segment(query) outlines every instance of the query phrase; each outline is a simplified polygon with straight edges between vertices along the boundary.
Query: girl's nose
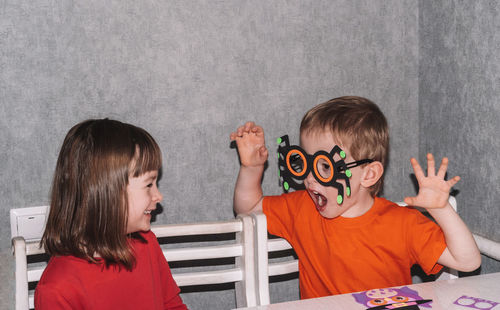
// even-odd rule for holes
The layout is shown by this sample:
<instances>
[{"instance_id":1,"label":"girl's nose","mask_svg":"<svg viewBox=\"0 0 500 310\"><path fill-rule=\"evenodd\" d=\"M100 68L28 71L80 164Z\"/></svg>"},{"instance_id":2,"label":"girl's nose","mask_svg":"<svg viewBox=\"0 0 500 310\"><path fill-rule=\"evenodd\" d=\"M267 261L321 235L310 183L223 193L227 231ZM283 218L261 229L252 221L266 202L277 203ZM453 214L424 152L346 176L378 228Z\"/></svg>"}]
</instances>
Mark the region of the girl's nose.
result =
<instances>
[{"instance_id":1,"label":"girl's nose","mask_svg":"<svg viewBox=\"0 0 500 310\"><path fill-rule=\"evenodd\" d=\"M163 200L163 197L161 193L158 188L158 187L155 186L155 190L156 189L154 193L152 194L154 195L153 198L155 201L159 202Z\"/></svg>"}]
</instances>

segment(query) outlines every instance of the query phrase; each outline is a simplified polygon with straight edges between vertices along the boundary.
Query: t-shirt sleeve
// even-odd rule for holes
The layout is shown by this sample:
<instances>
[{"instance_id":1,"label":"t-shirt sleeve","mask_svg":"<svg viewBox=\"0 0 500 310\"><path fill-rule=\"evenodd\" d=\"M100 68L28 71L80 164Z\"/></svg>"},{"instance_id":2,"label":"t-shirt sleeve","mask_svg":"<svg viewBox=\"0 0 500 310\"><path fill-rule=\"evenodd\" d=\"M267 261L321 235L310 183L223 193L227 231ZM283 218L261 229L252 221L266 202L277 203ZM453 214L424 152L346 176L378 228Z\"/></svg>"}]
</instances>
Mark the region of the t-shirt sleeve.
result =
<instances>
[{"instance_id":1,"label":"t-shirt sleeve","mask_svg":"<svg viewBox=\"0 0 500 310\"><path fill-rule=\"evenodd\" d=\"M296 217L301 203L304 198L304 191L297 191L291 193L283 194L279 196L266 196L263 200L263 211L267 219L267 228L269 233L286 239L290 241L293 231L295 215ZM306 192L305 195L309 195Z\"/></svg>"},{"instance_id":2,"label":"t-shirt sleeve","mask_svg":"<svg viewBox=\"0 0 500 310\"><path fill-rule=\"evenodd\" d=\"M179 310L183 310L188 308L183 302L180 296L179 297L180 290L178 286L172 276L170 268L164 256L160 246L156 237L152 232L152 238L148 238L148 243L151 243L155 249L155 253L158 260L158 264L160 269L160 274L163 296L164 309Z\"/></svg>"},{"instance_id":3,"label":"t-shirt sleeve","mask_svg":"<svg viewBox=\"0 0 500 310\"><path fill-rule=\"evenodd\" d=\"M429 219L417 210L412 210L414 216L412 219L413 223L407 226L410 230L408 234L408 243L410 246L410 253L426 274L436 274L444 267L436 262L438 261L446 247L444 235L440 227L436 223Z\"/></svg>"}]
</instances>

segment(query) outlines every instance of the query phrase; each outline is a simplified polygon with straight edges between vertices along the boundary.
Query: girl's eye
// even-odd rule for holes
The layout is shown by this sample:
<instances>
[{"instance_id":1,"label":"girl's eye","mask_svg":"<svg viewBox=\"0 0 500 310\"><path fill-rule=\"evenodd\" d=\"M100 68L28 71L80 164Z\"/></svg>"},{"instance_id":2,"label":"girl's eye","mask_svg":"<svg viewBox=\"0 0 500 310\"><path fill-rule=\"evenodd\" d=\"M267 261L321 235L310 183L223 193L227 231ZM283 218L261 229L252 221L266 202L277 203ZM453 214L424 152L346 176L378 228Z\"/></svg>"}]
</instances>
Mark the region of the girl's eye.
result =
<instances>
[{"instance_id":1,"label":"girl's eye","mask_svg":"<svg viewBox=\"0 0 500 310\"><path fill-rule=\"evenodd\" d=\"M150 188L154 185L151 183L146 186L149 188Z\"/></svg>"}]
</instances>

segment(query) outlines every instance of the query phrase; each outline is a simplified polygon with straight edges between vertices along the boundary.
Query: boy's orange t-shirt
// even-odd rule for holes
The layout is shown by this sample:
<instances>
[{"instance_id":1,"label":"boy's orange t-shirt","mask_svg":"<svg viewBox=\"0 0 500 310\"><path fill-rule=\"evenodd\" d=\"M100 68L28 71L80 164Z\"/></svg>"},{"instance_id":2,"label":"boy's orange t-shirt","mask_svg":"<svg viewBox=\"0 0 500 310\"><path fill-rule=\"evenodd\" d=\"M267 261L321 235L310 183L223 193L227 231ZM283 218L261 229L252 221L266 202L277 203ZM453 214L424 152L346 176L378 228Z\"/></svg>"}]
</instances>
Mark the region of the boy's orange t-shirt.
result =
<instances>
[{"instance_id":1,"label":"boy's orange t-shirt","mask_svg":"<svg viewBox=\"0 0 500 310\"><path fill-rule=\"evenodd\" d=\"M442 267L437 261L446 247L444 236L439 226L414 208L400 206L383 198L376 197L372 208L360 217L352 218L339 217L332 219L325 218L320 215L308 193L303 190L277 196L266 196L263 201L263 211L266 215L269 233L285 238L290 242L299 258L299 278L301 298L309 298L363 291L371 289L411 284L410 268L418 263L427 274L438 273Z\"/></svg>"}]
</instances>

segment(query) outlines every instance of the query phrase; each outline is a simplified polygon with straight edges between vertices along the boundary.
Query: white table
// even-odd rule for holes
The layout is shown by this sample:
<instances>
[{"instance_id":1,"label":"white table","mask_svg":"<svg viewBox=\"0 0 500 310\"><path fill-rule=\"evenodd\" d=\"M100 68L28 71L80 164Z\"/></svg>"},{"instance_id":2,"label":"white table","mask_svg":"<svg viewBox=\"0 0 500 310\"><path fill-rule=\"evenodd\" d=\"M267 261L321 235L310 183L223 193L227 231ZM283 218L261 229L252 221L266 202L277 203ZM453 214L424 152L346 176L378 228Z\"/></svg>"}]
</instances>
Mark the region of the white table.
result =
<instances>
[{"instance_id":1,"label":"white table","mask_svg":"<svg viewBox=\"0 0 500 310\"><path fill-rule=\"evenodd\" d=\"M420 305L420 309L447 310L455 309L460 310L488 309L495 310L500 310L500 273L494 273L467 277L450 280L446 280L407 285L411 289L417 291L420 296L424 299L432 299L431 308ZM255 307L244 308L250 310L281 310L312 309L316 310L347 309L367 309L368 307L356 302L352 294L343 294L325 297L287 302ZM492 301L498 303L492 308L487 308L488 304L482 303L477 303L473 305L476 307L457 305L453 303L464 295L471 297ZM472 299L462 299L462 304L467 304Z\"/></svg>"}]
</instances>

